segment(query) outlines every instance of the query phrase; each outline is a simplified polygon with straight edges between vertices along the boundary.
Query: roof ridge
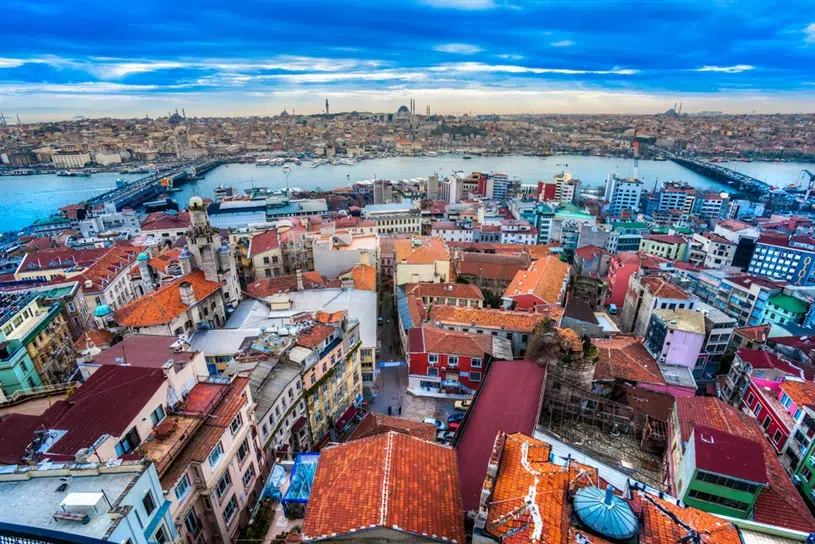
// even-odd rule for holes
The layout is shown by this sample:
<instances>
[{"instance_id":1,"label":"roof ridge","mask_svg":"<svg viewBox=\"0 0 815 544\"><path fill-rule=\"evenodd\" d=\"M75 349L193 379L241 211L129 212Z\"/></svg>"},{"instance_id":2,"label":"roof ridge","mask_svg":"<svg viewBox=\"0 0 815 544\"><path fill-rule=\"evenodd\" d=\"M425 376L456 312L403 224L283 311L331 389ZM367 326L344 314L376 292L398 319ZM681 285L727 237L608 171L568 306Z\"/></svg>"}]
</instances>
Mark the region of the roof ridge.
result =
<instances>
[{"instance_id":1,"label":"roof ridge","mask_svg":"<svg viewBox=\"0 0 815 544\"><path fill-rule=\"evenodd\" d=\"M393 437L395 433L393 430L387 433L387 441L386 450L384 458L383 481L381 494L380 515L380 526L385 527L387 522L388 512L389 481L391 470L391 461L393 450Z\"/></svg>"}]
</instances>

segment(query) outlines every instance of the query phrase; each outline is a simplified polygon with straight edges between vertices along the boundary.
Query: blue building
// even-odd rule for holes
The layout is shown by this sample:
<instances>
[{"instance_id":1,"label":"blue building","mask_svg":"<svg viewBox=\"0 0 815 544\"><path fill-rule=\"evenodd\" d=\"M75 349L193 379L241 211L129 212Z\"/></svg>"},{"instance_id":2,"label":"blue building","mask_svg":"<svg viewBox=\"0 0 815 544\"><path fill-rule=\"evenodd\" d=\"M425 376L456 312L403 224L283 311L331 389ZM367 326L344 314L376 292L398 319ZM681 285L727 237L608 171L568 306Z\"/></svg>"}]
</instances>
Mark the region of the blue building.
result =
<instances>
[{"instance_id":1,"label":"blue building","mask_svg":"<svg viewBox=\"0 0 815 544\"><path fill-rule=\"evenodd\" d=\"M748 270L751 274L788 282L792 285L815 285L815 239L808 236L795 236L789 237L764 235L759 238Z\"/></svg>"}]
</instances>

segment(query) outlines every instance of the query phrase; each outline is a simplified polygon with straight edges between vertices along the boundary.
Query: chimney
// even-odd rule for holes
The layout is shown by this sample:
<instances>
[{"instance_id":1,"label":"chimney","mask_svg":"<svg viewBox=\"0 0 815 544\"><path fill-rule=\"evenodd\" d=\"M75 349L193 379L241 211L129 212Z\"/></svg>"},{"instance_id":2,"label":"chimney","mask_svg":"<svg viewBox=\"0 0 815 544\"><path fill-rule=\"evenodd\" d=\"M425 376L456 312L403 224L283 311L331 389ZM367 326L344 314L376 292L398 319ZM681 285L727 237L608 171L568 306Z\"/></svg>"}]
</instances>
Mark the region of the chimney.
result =
<instances>
[{"instance_id":1,"label":"chimney","mask_svg":"<svg viewBox=\"0 0 815 544\"><path fill-rule=\"evenodd\" d=\"M370 256L369 251L365 250L360 252L360 260L359 264L362 265L367 266L371 266Z\"/></svg>"},{"instance_id":2,"label":"chimney","mask_svg":"<svg viewBox=\"0 0 815 544\"><path fill-rule=\"evenodd\" d=\"M182 303L188 306L192 306L196 303L196 299L191 282L185 281L179 284L179 289Z\"/></svg>"},{"instance_id":3,"label":"chimney","mask_svg":"<svg viewBox=\"0 0 815 544\"><path fill-rule=\"evenodd\" d=\"M300 291L304 290L303 277L302 269L298 268L297 267L296 274L297 286L297 290Z\"/></svg>"}]
</instances>

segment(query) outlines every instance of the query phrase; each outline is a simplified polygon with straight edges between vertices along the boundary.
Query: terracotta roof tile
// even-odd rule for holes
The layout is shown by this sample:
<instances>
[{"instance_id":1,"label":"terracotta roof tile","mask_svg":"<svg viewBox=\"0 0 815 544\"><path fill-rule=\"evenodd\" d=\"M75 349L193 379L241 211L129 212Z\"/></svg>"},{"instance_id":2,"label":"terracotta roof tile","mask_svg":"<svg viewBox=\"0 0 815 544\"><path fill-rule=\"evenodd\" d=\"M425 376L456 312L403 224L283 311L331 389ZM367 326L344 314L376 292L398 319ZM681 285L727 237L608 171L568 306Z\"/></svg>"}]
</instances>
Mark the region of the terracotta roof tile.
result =
<instances>
[{"instance_id":1,"label":"terracotta roof tile","mask_svg":"<svg viewBox=\"0 0 815 544\"><path fill-rule=\"evenodd\" d=\"M178 263L178 259L181 253L181 248L172 248L149 260L150 267L163 273L163 274L167 274L167 268L172 262Z\"/></svg>"},{"instance_id":2,"label":"terracotta roof tile","mask_svg":"<svg viewBox=\"0 0 815 544\"><path fill-rule=\"evenodd\" d=\"M200 301L211 295L222 287L222 283L206 280L202 270L195 270L189 274L181 277L141 297L121 308L115 314L117 323L124 326L141 327L168 323L190 308L182 302L179 286L182 282L189 282L192 286L196 301Z\"/></svg>"},{"instance_id":3,"label":"terracotta roof tile","mask_svg":"<svg viewBox=\"0 0 815 544\"><path fill-rule=\"evenodd\" d=\"M594 344L598 350L598 356L593 376L593 380L621 380L664 385L665 381L656 362L637 337L629 336L621 336L615 338L594 340Z\"/></svg>"},{"instance_id":4,"label":"terracotta roof tile","mask_svg":"<svg viewBox=\"0 0 815 544\"><path fill-rule=\"evenodd\" d=\"M424 297L445 297L484 300L481 289L474 285L455 283L433 283L426 282L415 284L406 284L406 294Z\"/></svg>"},{"instance_id":5,"label":"terracotta roof tile","mask_svg":"<svg viewBox=\"0 0 815 544\"><path fill-rule=\"evenodd\" d=\"M402 418L385 415L373 412L369 412L363 419L347 440L350 441L394 431L412 436L432 442L435 441L437 429L434 425Z\"/></svg>"},{"instance_id":6,"label":"terracotta roof tile","mask_svg":"<svg viewBox=\"0 0 815 544\"><path fill-rule=\"evenodd\" d=\"M402 263L413 264L432 264L438 261L450 261L450 253L443 240L437 238L423 237L416 236L411 239L398 239L394 241L395 257L396 264Z\"/></svg>"},{"instance_id":7,"label":"terracotta roof tile","mask_svg":"<svg viewBox=\"0 0 815 544\"><path fill-rule=\"evenodd\" d=\"M248 285L247 289L247 293L251 296L258 298L268 297L277 294L293 292L297 290L297 278L295 273L291 275L265 278L255 281ZM326 287L325 279L316 271L302 272L304 289L316 289Z\"/></svg>"},{"instance_id":8,"label":"terracotta roof tile","mask_svg":"<svg viewBox=\"0 0 815 544\"><path fill-rule=\"evenodd\" d=\"M701 544L741 544L742 540L737 529L727 521L697 509L689 507L681 507L676 504L642 492L637 492L635 498L641 506L642 514L642 530L640 534L640 544L677 544L683 542L688 535L687 531L675 522L666 511L673 515L685 524L695 529L701 538Z\"/></svg>"},{"instance_id":9,"label":"terracotta roof tile","mask_svg":"<svg viewBox=\"0 0 815 544\"><path fill-rule=\"evenodd\" d=\"M760 325L749 327L736 328L734 332L754 341L762 343L766 342L770 332L771 326L768 324L764 325Z\"/></svg>"},{"instance_id":10,"label":"terracotta roof tile","mask_svg":"<svg viewBox=\"0 0 815 544\"><path fill-rule=\"evenodd\" d=\"M175 231L180 230L187 230L190 225L190 219L188 210L178 213L156 212L149 214L144 220L141 225L141 230L171 230Z\"/></svg>"},{"instance_id":11,"label":"terracotta roof tile","mask_svg":"<svg viewBox=\"0 0 815 544\"><path fill-rule=\"evenodd\" d=\"M104 349L110 346L113 339L113 334L107 330L91 329L87 329L79 339L74 342L74 346L76 350L81 352L87 348L89 344L100 349Z\"/></svg>"},{"instance_id":12,"label":"terracotta roof tile","mask_svg":"<svg viewBox=\"0 0 815 544\"><path fill-rule=\"evenodd\" d=\"M326 339L336 332L335 328L321 323L318 323L309 330L301 334L297 337L297 345L313 349L317 347Z\"/></svg>"},{"instance_id":13,"label":"terracotta roof tile","mask_svg":"<svg viewBox=\"0 0 815 544\"><path fill-rule=\"evenodd\" d=\"M19 273L42 270L57 269L64 269L76 267L84 268L89 266L95 262L110 251L110 248L98 248L86 249L66 248L54 248L26 253L18 267Z\"/></svg>"},{"instance_id":14,"label":"terracotta roof tile","mask_svg":"<svg viewBox=\"0 0 815 544\"><path fill-rule=\"evenodd\" d=\"M452 331L428 327L423 329L424 347L424 352L480 357L492 354L493 348L492 336L481 334Z\"/></svg>"},{"instance_id":15,"label":"terracotta roof tile","mask_svg":"<svg viewBox=\"0 0 815 544\"><path fill-rule=\"evenodd\" d=\"M508 255L468 252L458 252L455 262L456 268L458 274L478 277L487 280L495 280L509 282L514 278L517 272L528 269L530 261L529 257L522 255Z\"/></svg>"},{"instance_id":16,"label":"terracotta roof tile","mask_svg":"<svg viewBox=\"0 0 815 544\"><path fill-rule=\"evenodd\" d=\"M410 534L423 535L429 540L464 543L463 515L455 451L450 448L395 432L390 432L327 448L321 451L303 526L303 540L308 541L330 536L337 536L375 527L385 527Z\"/></svg>"},{"instance_id":17,"label":"terracotta roof tile","mask_svg":"<svg viewBox=\"0 0 815 544\"><path fill-rule=\"evenodd\" d=\"M353 268L351 273L355 289L371 291L376 290L376 267L369 265L358 265Z\"/></svg>"},{"instance_id":18,"label":"terracotta roof tile","mask_svg":"<svg viewBox=\"0 0 815 544\"><path fill-rule=\"evenodd\" d=\"M677 286L660 277L651 276L647 277L643 277L638 281L649 290L652 296L668 299L687 300L691 297Z\"/></svg>"},{"instance_id":19,"label":"terracotta roof tile","mask_svg":"<svg viewBox=\"0 0 815 544\"><path fill-rule=\"evenodd\" d=\"M278 249L279 247L280 241L277 230L268 230L256 235L251 238L250 245L248 251L248 257L250 258L270 250Z\"/></svg>"},{"instance_id":20,"label":"terracotta roof tile","mask_svg":"<svg viewBox=\"0 0 815 544\"><path fill-rule=\"evenodd\" d=\"M684 237L675 235L646 235L641 238L644 240L649 240L669 244L682 244L688 242Z\"/></svg>"},{"instance_id":21,"label":"terracotta roof tile","mask_svg":"<svg viewBox=\"0 0 815 544\"><path fill-rule=\"evenodd\" d=\"M432 327L436 320L442 323L459 324L469 326L497 328L504 328L511 331L523 331L532 332L537 324L547 316L543 314L486 308L480 309L441 305L434 305L431 310L428 325Z\"/></svg>"},{"instance_id":22,"label":"terracotta roof tile","mask_svg":"<svg viewBox=\"0 0 815 544\"><path fill-rule=\"evenodd\" d=\"M528 294L535 295L547 303L556 304L560 302L562 289L569 272L569 265L552 256L548 256L532 263L528 270L517 272L513 280L504 293L505 298Z\"/></svg>"},{"instance_id":23,"label":"terracotta roof tile","mask_svg":"<svg viewBox=\"0 0 815 544\"><path fill-rule=\"evenodd\" d=\"M787 379L782 382L781 389L792 401L799 409L805 406L811 406L815 405L815 383Z\"/></svg>"}]
</instances>

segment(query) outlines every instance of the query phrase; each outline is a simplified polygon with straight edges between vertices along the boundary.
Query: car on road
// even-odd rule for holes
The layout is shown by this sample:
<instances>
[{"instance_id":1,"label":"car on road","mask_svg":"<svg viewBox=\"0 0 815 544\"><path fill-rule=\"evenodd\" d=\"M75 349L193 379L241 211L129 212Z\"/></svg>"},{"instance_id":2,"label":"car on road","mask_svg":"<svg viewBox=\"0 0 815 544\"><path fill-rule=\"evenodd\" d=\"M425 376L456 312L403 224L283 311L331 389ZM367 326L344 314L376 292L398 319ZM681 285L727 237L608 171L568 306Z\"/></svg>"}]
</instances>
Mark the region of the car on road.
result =
<instances>
[{"instance_id":1,"label":"car on road","mask_svg":"<svg viewBox=\"0 0 815 544\"><path fill-rule=\"evenodd\" d=\"M377 323L380 325L384 324L383 323L383 318L380 316L378 316L377 319Z\"/></svg>"},{"instance_id":2,"label":"car on road","mask_svg":"<svg viewBox=\"0 0 815 544\"><path fill-rule=\"evenodd\" d=\"M456 410L458 410L465 411L469 409L472 403L472 400L460 400L455 402L454 406Z\"/></svg>"},{"instance_id":3,"label":"car on road","mask_svg":"<svg viewBox=\"0 0 815 544\"><path fill-rule=\"evenodd\" d=\"M453 422L448 425L447 430L449 432L451 432L455 433L458 429L460 425L461 424L457 422Z\"/></svg>"},{"instance_id":4,"label":"car on road","mask_svg":"<svg viewBox=\"0 0 815 544\"><path fill-rule=\"evenodd\" d=\"M464 413L454 413L448 417L448 424L456 423L460 423L463 419L465 415Z\"/></svg>"},{"instance_id":5,"label":"car on road","mask_svg":"<svg viewBox=\"0 0 815 544\"><path fill-rule=\"evenodd\" d=\"M444 445L449 445L452 441L452 440L455 435L455 431L443 431L439 430L441 431L437 431L436 437L436 441Z\"/></svg>"},{"instance_id":6,"label":"car on road","mask_svg":"<svg viewBox=\"0 0 815 544\"><path fill-rule=\"evenodd\" d=\"M425 418L423 421L424 423L433 425L440 431L444 431L447 429L447 425L443 422L437 419L433 418Z\"/></svg>"}]
</instances>

